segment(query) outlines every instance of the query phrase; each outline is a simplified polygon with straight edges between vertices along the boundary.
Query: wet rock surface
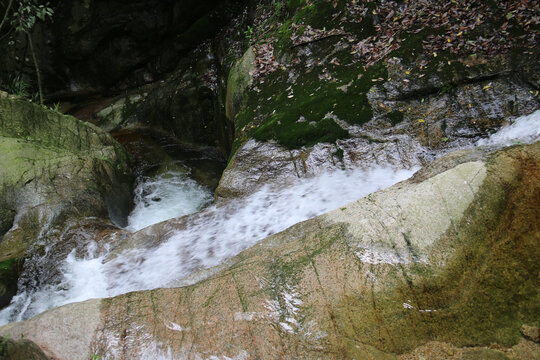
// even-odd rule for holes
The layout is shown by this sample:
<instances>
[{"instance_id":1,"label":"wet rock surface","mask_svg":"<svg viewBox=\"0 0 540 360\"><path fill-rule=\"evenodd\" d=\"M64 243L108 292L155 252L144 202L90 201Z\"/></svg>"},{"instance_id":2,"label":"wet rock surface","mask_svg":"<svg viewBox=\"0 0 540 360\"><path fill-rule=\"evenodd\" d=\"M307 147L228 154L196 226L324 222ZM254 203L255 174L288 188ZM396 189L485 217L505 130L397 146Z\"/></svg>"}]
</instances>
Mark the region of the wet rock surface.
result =
<instances>
[{"instance_id":1,"label":"wet rock surface","mask_svg":"<svg viewBox=\"0 0 540 360\"><path fill-rule=\"evenodd\" d=\"M24 322L0 327L0 334L26 335L52 357L79 359L95 355L116 359L147 358L249 358L502 359L540 358L537 334L538 304L538 186L539 145L519 146L493 154L493 149L452 150L470 145L518 117L539 109L539 91L536 1L385 2L316 0L251 2L245 9L235 1L206 3L182 12L177 2L75 2L61 9L61 20L52 28L38 27L35 33L49 94L56 98L103 92L69 110L136 146L128 139L149 130L165 135L181 148L229 161L215 193L222 207L267 185L286 184L339 169L369 168L376 165L403 168L424 167L412 179L276 234L216 267L178 277L172 288L143 291L56 308ZM107 212L119 223L125 212L126 155L98 128L58 120L12 127L13 120L0 133L0 166L12 153L23 154L13 168L0 188L0 260L21 259L35 239L63 238L61 242L31 250L33 259L52 252L64 255L72 251L81 259L92 241L97 240L96 255L112 263L121 251L132 248L140 266L148 260L142 252L156 247L192 221L211 221L211 212L164 222L131 234L102 219ZM171 166L171 155L153 138L138 149L143 171L158 171L155 160ZM10 301L18 271L14 262L0 264L8 280L0 285L0 301ZM203 268L191 243L180 253L190 271ZM31 264L49 280L60 274L45 258ZM14 68L13 55L25 46L21 43L0 58L6 69ZM18 283L38 285L31 272ZM60 44L55 30L68 31ZM25 115L41 112L26 104ZM6 112L0 107L0 128L4 125ZM214 24L215 13L224 7L228 8ZM197 175L203 182L208 172Z\"/></svg>"},{"instance_id":2,"label":"wet rock surface","mask_svg":"<svg viewBox=\"0 0 540 360\"><path fill-rule=\"evenodd\" d=\"M506 2L496 5L471 2L467 4L411 3L402 4L391 2L383 6L368 2L315 1L307 6L290 3L277 12L261 6L257 7L253 21L255 43L231 70L226 102L235 124L235 141L230 162L216 194L223 197L249 194L259 185L296 177L306 177L329 168L368 167L374 163L408 167L429 162L452 149L468 145L499 128L514 117L530 113L538 108L538 66L534 59L537 51L530 26L511 21L501 28L503 32L494 37L488 38L505 8L517 5ZM508 29L524 26L524 35L510 43ZM519 6L515 16L531 16L526 7ZM450 14L463 12L467 5L472 10L464 17L453 18ZM466 21L470 15L479 13L476 26ZM310 157L311 164L298 164Z\"/></svg>"},{"instance_id":3,"label":"wet rock surface","mask_svg":"<svg viewBox=\"0 0 540 360\"><path fill-rule=\"evenodd\" d=\"M538 280L535 276L537 263L529 260L537 257L535 224L539 213L534 194L538 194L539 143L527 146L520 146L492 154L465 154L467 160L444 171L437 170L421 179L406 181L270 237L237 256L206 279L188 287L135 292L94 302L75 304L52 310L32 320L2 327L0 333L29 333L29 326L39 328L40 318L53 317L61 310L66 325L81 315L77 307L92 309L85 313L95 322L92 338L76 338L71 345L90 353L121 359L158 356L175 357L200 357L221 356L251 358L336 358L419 359L423 357L467 359L498 358L527 359L538 355L538 345L522 338L521 325L536 318ZM43 335L36 332L26 336L44 348L58 342L60 333L55 330ZM64 351L67 342L54 348L54 355L71 359ZM525 295L516 297L516 288Z\"/></svg>"}]
</instances>

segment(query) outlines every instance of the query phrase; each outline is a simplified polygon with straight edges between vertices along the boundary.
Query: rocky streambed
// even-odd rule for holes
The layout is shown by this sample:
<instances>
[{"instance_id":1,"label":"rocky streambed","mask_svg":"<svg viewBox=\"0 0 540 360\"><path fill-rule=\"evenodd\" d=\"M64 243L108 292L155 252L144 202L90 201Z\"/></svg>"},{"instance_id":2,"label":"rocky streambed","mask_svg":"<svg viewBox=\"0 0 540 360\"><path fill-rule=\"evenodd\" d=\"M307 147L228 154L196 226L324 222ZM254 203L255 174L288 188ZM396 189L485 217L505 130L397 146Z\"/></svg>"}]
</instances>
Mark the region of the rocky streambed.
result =
<instances>
[{"instance_id":1,"label":"rocky streambed","mask_svg":"<svg viewBox=\"0 0 540 360\"><path fill-rule=\"evenodd\" d=\"M538 341L538 231L539 93L537 47L539 3L535 1L388 2L327 0L301 1L212 2L183 12L180 2L160 3L146 0L113 5L124 16L95 18L109 8L108 1L74 2L60 11L57 26L42 24L34 33L49 98L58 99L68 116L4 92L0 93L0 307L1 329L0 358L73 359L280 359L284 358L375 359L474 359L495 358L530 359L540 357ZM0 63L13 70L12 55L23 55L21 39L0 56ZM106 60L117 45L134 56ZM144 32L133 31L131 21L145 19ZM52 65L66 50L73 55ZM0 37L2 48L13 35Z\"/></svg>"}]
</instances>

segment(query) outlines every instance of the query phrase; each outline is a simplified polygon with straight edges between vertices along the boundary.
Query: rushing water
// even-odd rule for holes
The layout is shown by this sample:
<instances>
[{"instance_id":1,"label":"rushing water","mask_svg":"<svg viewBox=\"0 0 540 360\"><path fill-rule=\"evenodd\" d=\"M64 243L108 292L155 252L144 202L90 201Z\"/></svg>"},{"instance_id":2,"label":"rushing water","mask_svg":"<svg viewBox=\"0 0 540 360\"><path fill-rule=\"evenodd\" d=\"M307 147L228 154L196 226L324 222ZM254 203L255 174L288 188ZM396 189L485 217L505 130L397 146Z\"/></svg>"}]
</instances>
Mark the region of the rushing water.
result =
<instances>
[{"instance_id":1,"label":"rushing water","mask_svg":"<svg viewBox=\"0 0 540 360\"><path fill-rule=\"evenodd\" d=\"M502 128L498 131L487 138L481 139L475 144L478 146L482 146L486 145L490 146L508 146L518 144L525 144L532 143L540 139L540 110L538 110L529 115L517 118L511 125Z\"/></svg>"},{"instance_id":2,"label":"rushing water","mask_svg":"<svg viewBox=\"0 0 540 360\"><path fill-rule=\"evenodd\" d=\"M74 251L69 254L60 267L61 279L53 284L46 284L30 290L22 290L13 300L11 305L0 312L0 324L28 318L51 307L91 298L108 297L131 291L174 286L184 277L197 270L217 265L268 236L283 230L295 224L344 205L351 201L410 177L417 169L399 170L381 167L326 173L313 178L303 179L288 187L275 187L267 186L246 198L208 207L188 219L184 230L176 231L157 247L150 249L138 249L128 250L111 259L107 253L97 251L97 244L91 239L86 239L84 256ZM161 175L141 181L137 191L137 205L129 220L129 230L136 230L171 217L193 212L206 205L212 195L181 173L166 172ZM476 145L501 146L538 141L540 137L540 110L530 115L522 117L488 138L478 141ZM178 208L179 203L185 203L186 209Z\"/></svg>"},{"instance_id":3,"label":"rushing water","mask_svg":"<svg viewBox=\"0 0 540 360\"><path fill-rule=\"evenodd\" d=\"M165 220L194 213L199 211L213 201L213 193L207 188L200 185L183 172L170 170L153 176L142 176L139 180L135 189L135 207L128 219L128 225L126 229L132 231L136 231Z\"/></svg>"},{"instance_id":4,"label":"rushing water","mask_svg":"<svg viewBox=\"0 0 540 360\"><path fill-rule=\"evenodd\" d=\"M198 269L212 267L235 255L269 235L279 232L295 224L346 204L351 201L410 177L417 169L395 171L389 168L378 167L367 170L341 171L323 174L315 178L304 179L287 188L264 187L249 197L218 206L213 206L188 222L186 229L177 232L157 248L150 250L145 249L128 251L111 261L97 266L94 271L104 275L108 280L107 292L100 296L110 296L130 291L172 286L180 279ZM86 260L71 263L74 272L79 265L86 266ZM74 283L82 291L86 290Z\"/></svg>"}]
</instances>

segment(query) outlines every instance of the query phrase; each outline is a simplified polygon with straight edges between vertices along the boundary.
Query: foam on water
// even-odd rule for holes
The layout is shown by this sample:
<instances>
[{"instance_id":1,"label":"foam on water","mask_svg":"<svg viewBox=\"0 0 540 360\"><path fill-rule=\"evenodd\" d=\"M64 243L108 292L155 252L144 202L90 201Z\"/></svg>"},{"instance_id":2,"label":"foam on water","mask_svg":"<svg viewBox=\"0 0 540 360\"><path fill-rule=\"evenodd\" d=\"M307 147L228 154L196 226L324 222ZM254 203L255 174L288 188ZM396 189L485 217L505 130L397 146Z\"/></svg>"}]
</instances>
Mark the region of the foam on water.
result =
<instances>
[{"instance_id":1,"label":"foam on water","mask_svg":"<svg viewBox=\"0 0 540 360\"><path fill-rule=\"evenodd\" d=\"M106 256L90 250L82 257L76 257L74 251L68 255L62 266L62 279L59 284L42 286L31 293L20 293L10 306L0 312L0 323L28 318L51 307L92 298L108 297L132 291L174 286L177 281L197 270L221 264L225 260L252 246L262 239L303 221L344 205L356 199L410 177L418 169L398 170L382 167L363 170L338 171L322 174L314 178L300 179L293 185L286 187L266 186L245 199L236 199L225 204L210 206L192 218L183 230L175 233L161 245L153 249L128 250L107 263Z\"/></svg>"},{"instance_id":2,"label":"foam on water","mask_svg":"<svg viewBox=\"0 0 540 360\"><path fill-rule=\"evenodd\" d=\"M200 185L184 173L172 171L167 172L151 177L143 177L139 180L135 190L135 207L128 219L128 226L125 228L130 231L136 231L156 223L172 218L190 214L199 211L213 201L213 195L210 190Z\"/></svg>"},{"instance_id":3,"label":"foam on water","mask_svg":"<svg viewBox=\"0 0 540 360\"><path fill-rule=\"evenodd\" d=\"M476 145L481 146L489 145L496 146L508 146L523 143L532 143L540 139L540 109L528 115L522 116L516 119L511 125L504 127L489 137L476 142Z\"/></svg>"}]
</instances>

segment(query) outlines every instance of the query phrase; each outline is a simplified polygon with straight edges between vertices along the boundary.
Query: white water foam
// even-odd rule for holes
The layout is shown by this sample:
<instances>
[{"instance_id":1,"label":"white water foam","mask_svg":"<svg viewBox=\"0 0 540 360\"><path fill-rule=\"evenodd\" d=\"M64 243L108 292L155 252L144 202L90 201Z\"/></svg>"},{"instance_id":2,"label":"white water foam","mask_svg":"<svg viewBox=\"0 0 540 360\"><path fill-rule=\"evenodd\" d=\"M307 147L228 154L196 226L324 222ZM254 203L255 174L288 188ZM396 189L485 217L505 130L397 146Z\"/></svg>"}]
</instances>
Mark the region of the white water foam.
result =
<instances>
[{"instance_id":1,"label":"white water foam","mask_svg":"<svg viewBox=\"0 0 540 360\"><path fill-rule=\"evenodd\" d=\"M528 144L540 140L540 109L528 115L522 116L516 119L511 125L504 127L489 137L476 142L476 145L481 146L508 146L518 144Z\"/></svg>"},{"instance_id":2,"label":"white water foam","mask_svg":"<svg viewBox=\"0 0 540 360\"><path fill-rule=\"evenodd\" d=\"M210 190L200 185L184 173L172 171L167 172L151 177L142 177L137 184L135 191L135 207L128 219L128 226L125 228L130 231L136 231L165 220L194 213L199 211L213 201L213 195Z\"/></svg>"},{"instance_id":3,"label":"white water foam","mask_svg":"<svg viewBox=\"0 0 540 360\"><path fill-rule=\"evenodd\" d=\"M212 206L188 223L185 230L179 231L155 249L138 249L128 251L103 266L95 271L106 275L108 282L107 292L102 296L112 296L131 291L174 286L175 282L197 270L218 265L227 259L252 246L262 239L285 229L295 224L347 204L351 201L410 177L417 169L395 171L390 168L379 167L367 170L339 171L324 174L314 178L300 180L290 187L280 188L264 187L247 198L233 201L221 206ZM80 265L84 267L88 260L81 260ZM72 269L76 271L77 263Z\"/></svg>"}]
</instances>

